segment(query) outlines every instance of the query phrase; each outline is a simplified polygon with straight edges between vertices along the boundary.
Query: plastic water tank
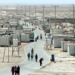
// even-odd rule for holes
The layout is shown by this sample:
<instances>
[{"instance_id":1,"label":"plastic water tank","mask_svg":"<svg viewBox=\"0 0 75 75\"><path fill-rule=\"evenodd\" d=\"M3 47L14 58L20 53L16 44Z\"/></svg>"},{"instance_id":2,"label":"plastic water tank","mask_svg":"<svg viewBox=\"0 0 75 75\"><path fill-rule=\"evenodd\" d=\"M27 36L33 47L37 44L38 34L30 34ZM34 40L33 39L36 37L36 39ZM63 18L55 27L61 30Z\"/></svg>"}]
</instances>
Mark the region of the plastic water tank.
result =
<instances>
[{"instance_id":1,"label":"plastic water tank","mask_svg":"<svg viewBox=\"0 0 75 75\"><path fill-rule=\"evenodd\" d=\"M61 49L63 52L67 52L67 43L69 42L65 41L61 41Z\"/></svg>"},{"instance_id":2,"label":"plastic water tank","mask_svg":"<svg viewBox=\"0 0 75 75\"><path fill-rule=\"evenodd\" d=\"M47 45L51 45L51 39L47 39Z\"/></svg>"},{"instance_id":3,"label":"plastic water tank","mask_svg":"<svg viewBox=\"0 0 75 75\"><path fill-rule=\"evenodd\" d=\"M13 46L18 46L18 39L13 39Z\"/></svg>"},{"instance_id":4,"label":"plastic water tank","mask_svg":"<svg viewBox=\"0 0 75 75\"><path fill-rule=\"evenodd\" d=\"M51 57L52 60L54 60L54 54L52 54Z\"/></svg>"}]
</instances>

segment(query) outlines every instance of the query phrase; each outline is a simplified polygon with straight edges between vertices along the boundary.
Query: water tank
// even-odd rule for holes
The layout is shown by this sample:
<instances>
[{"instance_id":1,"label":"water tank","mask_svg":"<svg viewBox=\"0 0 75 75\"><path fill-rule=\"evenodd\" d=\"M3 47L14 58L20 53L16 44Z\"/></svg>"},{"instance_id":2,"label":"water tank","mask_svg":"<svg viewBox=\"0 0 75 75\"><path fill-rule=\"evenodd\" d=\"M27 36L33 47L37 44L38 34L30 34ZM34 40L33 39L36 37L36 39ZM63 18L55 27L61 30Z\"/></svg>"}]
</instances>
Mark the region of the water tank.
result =
<instances>
[{"instance_id":1,"label":"water tank","mask_svg":"<svg viewBox=\"0 0 75 75\"><path fill-rule=\"evenodd\" d=\"M65 41L61 41L61 49L63 52L67 52L67 43L69 42Z\"/></svg>"},{"instance_id":2,"label":"water tank","mask_svg":"<svg viewBox=\"0 0 75 75\"><path fill-rule=\"evenodd\" d=\"M18 46L18 39L13 39L13 46Z\"/></svg>"},{"instance_id":3,"label":"water tank","mask_svg":"<svg viewBox=\"0 0 75 75\"><path fill-rule=\"evenodd\" d=\"M52 54L51 57L52 60L54 60L54 54Z\"/></svg>"},{"instance_id":4,"label":"water tank","mask_svg":"<svg viewBox=\"0 0 75 75\"><path fill-rule=\"evenodd\" d=\"M51 45L51 39L47 39L47 45Z\"/></svg>"}]
</instances>

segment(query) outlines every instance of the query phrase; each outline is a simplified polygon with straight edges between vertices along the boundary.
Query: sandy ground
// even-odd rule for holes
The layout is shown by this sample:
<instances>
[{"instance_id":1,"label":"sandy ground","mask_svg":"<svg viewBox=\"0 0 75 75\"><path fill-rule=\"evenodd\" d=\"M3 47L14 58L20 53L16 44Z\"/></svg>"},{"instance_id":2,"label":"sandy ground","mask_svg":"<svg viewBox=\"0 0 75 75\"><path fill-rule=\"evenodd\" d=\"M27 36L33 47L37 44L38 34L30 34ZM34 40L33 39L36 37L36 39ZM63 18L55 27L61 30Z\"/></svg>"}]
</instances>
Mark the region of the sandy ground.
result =
<instances>
[{"instance_id":1,"label":"sandy ground","mask_svg":"<svg viewBox=\"0 0 75 75\"><path fill-rule=\"evenodd\" d=\"M6 47L6 50L5 47L0 47L0 69L3 69L14 65L14 66L19 63L23 61L25 58L25 54L24 49L27 44L30 44L28 43L21 43L20 49L19 52L19 58L18 55L17 48L15 46L14 49L13 58L12 55L12 47L9 47L9 63L8 60L8 47ZM3 60L4 49L5 49L4 63Z\"/></svg>"},{"instance_id":2,"label":"sandy ground","mask_svg":"<svg viewBox=\"0 0 75 75\"><path fill-rule=\"evenodd\" d=\"M69 61L71 60L66 61L66 60L63 61L59 60L59 61L55 60L55 64L54 62L50 62L50 63L44 66L40 69L29 75L75 75L75 61ZM73 57L69 55L68 56L67 52L61 52L61 48L53 48L53 46L51 46L51 49L49 46L47 50L46 48L46 44L44 47L44 51L45 50L47 54L51 56L51 54L53 54L57 57L61 57L59 58L64 57L62 58Z\"/></svg>"}]
</instances>

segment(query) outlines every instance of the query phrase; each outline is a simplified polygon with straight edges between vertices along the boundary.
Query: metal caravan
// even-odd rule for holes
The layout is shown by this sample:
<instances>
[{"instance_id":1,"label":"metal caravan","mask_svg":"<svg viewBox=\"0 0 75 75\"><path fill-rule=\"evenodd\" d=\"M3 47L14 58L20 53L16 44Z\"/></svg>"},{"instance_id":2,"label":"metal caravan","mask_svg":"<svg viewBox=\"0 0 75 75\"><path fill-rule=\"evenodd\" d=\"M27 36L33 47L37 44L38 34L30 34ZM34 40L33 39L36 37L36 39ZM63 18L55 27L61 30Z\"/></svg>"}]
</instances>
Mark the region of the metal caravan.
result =
<instances>
[{"instance_id":1,"label":"metal caravan","mask_svg":"<svg viewBox=\"0 0 75 75\"><path fill-rule=\"evenodd\" d=\"M9 46L13 44L13 39L11 35L10 36L6 35L2 35L4 36L0 36L0 46Z\"/></svg>"}]
</instances>

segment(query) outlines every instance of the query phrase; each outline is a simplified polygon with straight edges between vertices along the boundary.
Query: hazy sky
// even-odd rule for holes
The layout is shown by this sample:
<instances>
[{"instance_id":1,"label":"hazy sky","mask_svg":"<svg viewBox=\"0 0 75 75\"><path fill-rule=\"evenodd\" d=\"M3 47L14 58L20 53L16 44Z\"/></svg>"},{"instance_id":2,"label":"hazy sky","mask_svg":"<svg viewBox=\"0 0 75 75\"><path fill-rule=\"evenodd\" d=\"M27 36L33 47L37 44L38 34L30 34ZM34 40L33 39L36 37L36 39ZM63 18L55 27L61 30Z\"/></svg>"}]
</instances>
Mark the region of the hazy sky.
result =
<instances>
[{"instance_id":1,"label":"hazy sky","mask_svg":"<svg viewBox=\"0 0 75 75\"><path fill-rule=\"evenodd\" d=\"M0 0L0 5L12 5L25 4L29 5L32 4L75 4L75 0Z\"/></svg>"}]
</instances>

